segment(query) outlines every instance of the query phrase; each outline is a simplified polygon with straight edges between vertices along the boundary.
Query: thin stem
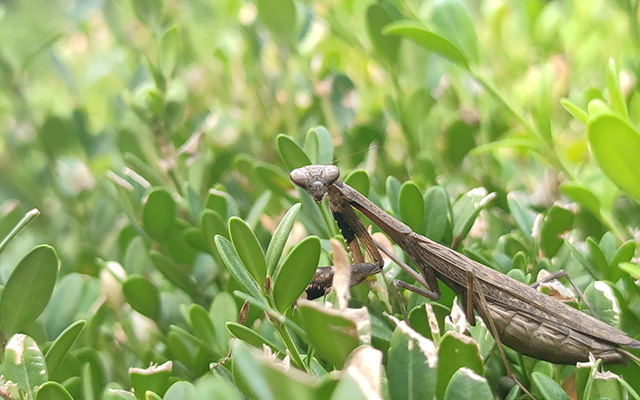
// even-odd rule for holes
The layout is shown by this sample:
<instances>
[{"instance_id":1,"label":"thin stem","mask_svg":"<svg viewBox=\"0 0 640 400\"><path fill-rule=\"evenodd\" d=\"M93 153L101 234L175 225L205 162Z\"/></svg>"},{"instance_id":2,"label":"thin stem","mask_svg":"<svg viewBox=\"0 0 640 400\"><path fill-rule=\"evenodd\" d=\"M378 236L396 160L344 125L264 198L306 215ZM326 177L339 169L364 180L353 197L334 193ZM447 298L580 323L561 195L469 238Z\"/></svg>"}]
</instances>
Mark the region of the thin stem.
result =
<instances>
[{"instance_id":1,"label":"thin stem","mask_svg":"<svg viewBox=\"0 0 640 400\"><path fill-rule=\"evenodd\" d=\"M0 253L2 253L9 243L35 218L40 215L40 211L35 208L26 213L25 215L11 231L3 240L0 244Z\"/></svg>"},{"instance_id":2,"label":"thin stem","mask_svg":"<svg viewBox=\"0 0 640 400\"><path fill-rule=\"evenodd\" d=\"M289 352L294 363L300 369L306 372L309 372L307 366L302 359L298 350L286 327L277 321L275 321L271 318L269 318L279 334Z\"/></svg>"}]
</instances>

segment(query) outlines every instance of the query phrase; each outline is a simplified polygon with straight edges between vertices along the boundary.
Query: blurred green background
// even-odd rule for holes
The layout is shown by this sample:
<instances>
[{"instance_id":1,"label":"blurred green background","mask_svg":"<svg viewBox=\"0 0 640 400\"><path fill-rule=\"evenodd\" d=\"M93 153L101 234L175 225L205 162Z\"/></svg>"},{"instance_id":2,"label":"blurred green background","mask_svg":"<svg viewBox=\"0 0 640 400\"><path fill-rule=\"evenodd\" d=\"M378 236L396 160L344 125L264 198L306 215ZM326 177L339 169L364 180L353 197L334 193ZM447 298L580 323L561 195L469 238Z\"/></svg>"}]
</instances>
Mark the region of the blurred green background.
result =
<instances>
[{"instance_id":1,"label":"blurred green background","mask_svg":"<svg viewBox=\"0 0 640 400\"><path fill-rule=\"evenodd\" d=\"M227 219L241 216L265 250L283 213L299 200L303 203L295 241L313 233L322 239L322 262L329 262L327 241L337 230L288 180L289 171L307 157L311 162L336 162L345 176L358 169L349 182L415 230L494 267L531 281L540 269L569 271L583 289L602 279L612 286L622 307L616 324L634 336L640 333L639 269L635 252L640 223L640 135L635 127L640 119L640 43L636 0L527 1L392 0L382 1L216 0L202 1L120 0L50 1L16 0L0 2L0 231L3 238L32 207L42 212L0 255L0 282L6 282L20 259L39 243L51 244L60 259L57 285L47 311L25 330L43 349L78 318L90 321L70 366L56 380L65 384L75 398L102 398L106 384L127 389L132 385L126 369L176 358L177 346L169 337L174 325L188 328L186 307L195 302L210 311L215 298L239 308L243 301L229 294L241 287L229 275L212 235L228 236ZM131 307L140 312L130 295L108 285L112 276L120 286L134 275L146 277L160 297L153 335L127 340L138 329ZM173 376L192 381L206 372L206 364L226 355L226 330L213 354L190 357ZM485 213L465 214L481 198L467 192L482 187L497 194ZM83 366L88 364L93 387L87 389ZM502 393L497 378L488 375L494 393ZM568 373L548 373L559 385ZM434 215L444 218L439 228L429 222ZM158 264L178 268L178 278ZM250 322L266 320L254 309ZM237 309L219 321L235 321ZM409 216L409 209L425 210Z\"/></svg>"}]
</instances>

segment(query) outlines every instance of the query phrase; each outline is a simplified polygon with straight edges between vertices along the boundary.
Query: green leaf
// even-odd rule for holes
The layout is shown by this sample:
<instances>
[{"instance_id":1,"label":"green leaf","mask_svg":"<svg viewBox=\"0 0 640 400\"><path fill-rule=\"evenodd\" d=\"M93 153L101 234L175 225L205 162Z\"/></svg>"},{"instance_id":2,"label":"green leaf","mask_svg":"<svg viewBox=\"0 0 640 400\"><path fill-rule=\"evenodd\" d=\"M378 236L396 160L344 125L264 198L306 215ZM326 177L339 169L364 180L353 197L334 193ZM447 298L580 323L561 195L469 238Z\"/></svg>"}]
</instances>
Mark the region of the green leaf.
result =
<instances>
[{"instance_id":1,"label":"green leaf","mask_svg":"<svg viewBox=\"0 0 640 400\"><path fill-rule=\"evenodd\" d=\"M549 400L569 400L569 398L559 384L546 375L540 372L533 372L531 376L534 384L538 389L544 399Z\"/></svg>"},{"instance_id":2,"label":"green leaf","mask_svg":"<svg viewBox=\"0 0 640 400\"><path fill-rule=\"evenodd\" d=\"M36 400L73 400L73 398L66 388L57 382L52 381L48 381L39 388L36 396Z\"/></svg>"},{"instance_id":3,"label":"green leaf","mask_svg":"<svg viewBox=\"0 0 640 400\"><path fill-rule=\"evenodd\" d=\"M14 269L6 283L0 299L0 309L3 333L7 336L20 331L32 322L43 312L51 297L55 284L59 263L57 255L53 247L46 245L40 245L35 248L22 259Z\"/></svg>"},{"instance_id":4,"label":"green leaf","mask_svg":"<svg viewBox=\"0 0 640 400\"><path fill-rule=\"evenodd\" d=\"M589 117L587 113L572 102L568 98L564 98L560 100L561 105L577 120L584 125L588 124Z\"/></svg>"},{"instance_id":5,"label":"green leaf","mask_svg":"<svg viewBox=\"0 0 640 400\"><path fill-rule=\"evenodd\" d=\"M596 216L600 216L600 211L601 207L598 198L588 189L575 182L563 182L560 186L561 191L572 200L578 203L580 207L590 212Z\"/></svg>"},{"instance_id":6,"label":"green leaf","mask_svg":"<svg viewBox=\"0 0 640 400\"><path fill-rule=\"evenodd\" d=\"M634 263L628 262L624 262L619 264L619 268L623 271L629 274L635 279L640 279L640 265Z\"/></svg>"},{"instance_id":7,"label":"green leaf","mask_svg":"<svg viewBox=\"0 0 640 400\"><path fill-rule=\"evenodd\" d=\"M124 283L122 287L123 293L126 300L132 307L135 310L141 314L153 320L157 320L160 314L160 297L158 288L153 283L143 276L139 275L131 275Z\"/></svg>"},{"instance_id":8,"label":"green leaf","mask_svg":"<svg viewBox=\"0 0 640 400\"><path fill-rule=\"evenodd\" d=\"M586 299L593 308L597 315L597 318L610 325L619 329L620 327L620 306L611 287L606 283L602 281L595 281L586 288L583 294Z\"/></svg>"},{"instance_id":9,"label":"green leaf","mask_svg":"<svg viewBox=\"0 0 640 400\"><path fill-rule=\"evenodd\" d=\"M403 184L400 190L399 197L400 218L405 223L415 232L420 232L423 225L425 213L425 207L422 195L416 184L409 181Z\"/></svg>"},{"instance_id":10,"label":"green leaf","mask_svg":"<svg viewBox=\"0 0 640 400\"><path fill-rule=\"evenodd\" d=\"M400 217L399 200L399 194L401 189L401 185L397 178L389 176L386 181L385 185L386 193L392 212L396 217Z\"/></svg>"},{"instance_id":11,"label":"green leaf","mask_svg":"<svg viewBox=\"0 0 640 400\"><path fill-rule=\"evenodd\" d=\"M213 322L207 310L198 304L192 304L189 308L189 321L193 329L194 335L209 346L213 348L217 347L216 334ZM217 353L221 353L219 348L217 352Z\"/></svg>"},{"instance_id":12,"label":"green leaf","mask_svg":"<svg viewBox=\"0 0 640 400\"><path fill-rule=\"evenodd\" d=\"M365 196L369 196L369 186L370 186L368 174L362 170L353 170L349 175L344 178L344 182L355 189L359 192Z\"/></svg>"},{"instance_id":13,"label":"green leaf","mask_svg":"<svg viewBox=\"0 0 640 400\"><path fill-rule=\"evenodd\" d=\"M219 190L215 189L210 189L207 196L206 204L206 208L215 212L220 216L225 219L230 215L229 208L228 200L225 193Z\"/></svg>"},{"instance_id":14,"label":"green leaf","mask_svg":"<svg viewBox=\"0 0 640 400\"><path fill-rule=\"evenodd\" d=\"M245 290L250 295L259 299L263 298L260 288L249 272L245 267L239 257L232 243L227 239L220 235L216 235L214 240L221 257L231 274L236 280Z\"/></svg>"},{"instance_id":15,"label":"green leaf","mask_svg":"<svg viewBox=\"0 0 640 400\"><path fill-rule=\"evenodd\" d=\"M142 218L144 230L148 233L150 237L158 241L163 241L170 233L175 223L176 215L176 205L170 193L165 188L155 188L148 196L143 208L143 214Z\"/></svg>"},{"instance_id":16,"label":"green leaf","mask_svg":"<svg viewBox=\"0 0 640 400\"><path fill-rule=\"evenodd\" d=\"M192 276L191 276L185 271L171 258L152 249L149 254L149 255L153 263L166 279L174 285L182 290L186 293L193 299L197 298L198 292L196 285Z\"/></svg>"},{"instance_id":17,"label":"green leaf","mask_svg":"<svg viewBox=\"0 0 640 400\"><path fill-rule=\"evenodd\" d=\"M171 385L171 386L164 395L163 400L190 400L199 398L196 390L192 383L185 381L178 381Z\"/></svg>"},{"instance_id":18,"label":"green leaf","mask_svg":"<svg viewBox=\"0 0 640 400\"><path fill-rule=\"evenodd\" d=\"M269 203L272 197L272 193L269 191L264 191L255 201L249 211L247 215L246 221L249 226L252 230L256 229L260 221L260 217L265 214L265 210Z\"/></svg>"},{"instance_id":19,"label":"green leaf","mask_svg":"<svg viewBox=\"0 0 640 400\"><path fill-rule=\"evenodd\" d=\"M609 263L611 268L615 268L617 266L621 263L629 262L633 257L635 253L636 245L635 240L629 240L622 244L616 251Z\"/></svg>"},{"instance_id":20,"label":"green leaf","mask_svg":"<svg viewBox=\"0 0 640 400\"><path fill-rule=\"evenodd\" d=\"M273 291L275 305L279 312L283 312L288 309L295 300L302 294L313 278L317 267L320 255L320 240L314 236L310 236L303 240L291 250L284 261L275 278Z\"/></svg>"},{"instance_id":21,"label":"green leaf","mask_svg":"<svg viewBox=\"0 0 640 400\"><path fill-rule=\"evenodd\" d=\"M218 212L210 209L204 209L200 219L200 228L205 239L209 245L211 250L210 250L212 254L217 254L217 250L214 241L214 237L217 235L221 235L228 238L228 225Z\"/></svg>"},{"instance_id":22,"label":"green leaf","mask_svg":"<svg viewBox=\"0 0 640 400\"><path fill-rule=\"evenodd\" d=\"M147 368L129 368L129 377L136 396L139 400L145 400L145 392L150 391L159 395L163 395L167 389L169 385L172 372L173 363L169 361L161 365L153 366L153 365Z\"/></svg>"},{"instance_id":23,"label":"green leaf","mask_svg":"<svg viewBox=\"0 0 640 400\"><path fill-rule=\"evenodd\" d=\"M608 263L604 254L597 243L593 238L589 237L586 240L589 252L589 256L591 263L599 273L603 276L608 276L609 272Z\"/></svg>"},{"instance_id":24,"label":"green leaf","mask_svg":"<svg viewBox=\"0 0 640 400\"><path fill-rule=\"evenodd\" d=\"M483 368L477 345L470 337L462 335L452 331L448 331L442 338L439 344L437 372L438 376L436 390L436 394L438 398L444 398L450 382L456 371L463 367L468 368L476 374L482 376Z\"/></svg>"},{"instance_id":25,"label":"green leaf","mask_svg":"<svg viewBox=\"0 0 640 400\"><path fill-rule=\"evenodd\" d=\"M466 193L457 200L452 207L453 211L453 235L456 240L460 241L466 237L478 216L480 212L493 197L495 197L495 193L486 194L486 190L483 188L476 188Z\"/></svg>"},{"instance_id":26,"label":"green leaf","mask_svg":"<svg viewBox=\"0 0 640 400\"><path fill-rule=\"evenodd\" d=\"M288 44L292 44L295 40L296 24L296 10L293 0L256 0L259 20L266 25L276 38Z\"/></svg>"},{"instance_id":27,"label":"green leaf","mask_svg":"<svg viewBox=\"0 0 640 400\"><path fill-rule=\"evenodd\" d=\"M267 250L265 259L266 263L267 273L268 276L273 276L277 265L281 257L283 250L301 206L301 203L297 203L290 208L279 223L272 237Z\"/></svg>"},{"instance_id":28,"label":"green leaf","mask_svg":"<svg viewBox=\"0 0 640 400\"><path fill-rule=\"evenodd\" d=\"M424 200L425 208L425 218L424 216L426 226L424 230L425 236L438 243L442 238L447 227L449 210L447 194L441 186L433 186L426 191Z\"/></svg>"},{"instance_id":29,"label":"green leaf","mask_svg":"<svg viewBox=\"0 0 640 400\"><path fill-rule=\"evenodd\" d=\"M433 399L435 392L437 374L436 365L430 366L428 357L419 346L417 340L404 333L400 329L396 329L392 337L388 354L388 361L386 369L387 373L390 399L393 400L416 399Z\"/></svg>"},{"instance_id":30,"label":"green leaf","mask_svg":"<svg viewBox=\"0 0 640 400\"><path fill-rule=\"evenodd\" d=\"M327 165L332 163L334 151L333 140L328 130L322 126L309 129L305 142L305 150L306 154L317 154L316 158L311 157L313 162L320 165ZM312 153L310 152L312 147L317 146L317 149ZM310 145L307 145L308 141Z\"/></svg>"},{"instance_id":31,"label":"green leaf","mask_svg":"<svg viewBox=\"0 0 640 400\"><path fill-rule=\"evenodd\" d=\"M6 345L5 350L3 367L4 367L3 373L5 381L12 381L22 390L29 394L29 398L35 398L33 394L37 387L45 383L49 379L43 354L35 342L31 337L21 334L17 334L12 336Z\"/></svg>"},{"instance_id":32,"label":"green leaf","mask_svg":"<svg viewBox=\"0 0 640 400\"><path fill-rule=\"evenodd\" d=\"M400 46L400 39L396 37L383 35L382 30L385 26L393 22L394 20L382 6L374 3L367 8L366 15L366 25L370 40L376 52L389 63L395 63L397 60L398 51Z\"/></svg>"},{"instance_id":33,"label":"green leaf","mask_svg":"<svg viewBox=\"0 0 640 400\"><path fill-rule=\"evenodd\" d=\"M265 258L257 238L247 223L238 217L233 217L229 219L229 230L232 242L243 264L258 284L259 287L263 287L265 282L266 274L266 269Z\"/></svg>"},{"instance_id":34,"label":"green leaf","mask_svg":"<svg viewBox=\"0 0 640 400\"><path fill-rule=\"evenodd\" d=\"M446 133L446 152L445 154L449 162L456 167L460 167L465 157L476 145L474 136L478 129L478 125L470 125L462 120L456 120L448 129Z\"/></svg>"},{"instance_id":35,"label":"green leaf","mask_svg":"<svg viewBox=\"0 0 640 400\"><path fill-rule=\"evenodd\" d=\"M430 51L432 51L453 62L465 69L469 71L469 61L458 47L440 35L412 22L399 21L389 25L382 32L387 35L398 35L411 40Z\"/></svg>"},{"instance_id":36,"label":"green leaf","mask_svg":"<svg viewBox=\"0 0 640 400\"><path fill-rule=\"evenodd\" d=\"M62 363L76 341L82 332L86 324L86 320L79 320L74 323L65 329L56 339L47 352L45 358L46 364L50 375L54 376L58 368Z\"/></svg>"},{"instance_id":37,"label":"green leaf","mask_svg":"<svg viewBox=\"0 0 640 400\"><path fill-rule=\"evenodd\" d=\"M158 66L167 80L172 76L180 57L181 50L183 47L181 33L178 26L174 25L169 28L163 33L159 43L158 56Z\"/></svg>"},{"instance_id":38,"label":"green leaf","mask_svg":"<svg viewBox=\"0 0 640 400\"><path fill-rule=\"evenodd\" d=\"M347 317L340 311L325 308L313 302L307 301L300 301L295 315L300 319L300 324L307 334L309 342L314 348L319 356L327 360L338 368L342 368L349 354L360 344L355 320Z\"/></svg>"},{"instance_id":39,"label":"green leaf","mask_svg":"<svg viewBox=\"0 0 640 400\"><path fill-rule=\"evenodd\" d=\"M532 234L533 228L534 218L533 213L529 210L522 207L520 205L516 200L515 196L510 193L507 197L507 203L508 203L510 212L519 228L523 233L526 238L530 238Z\"/></svg>"},{"instance_id":40,"label":"green leaf","mask_svg":"<svg viewBox=\"0 0 640 400\"><path fill-rule=\"evenodd\" d=\"M618 74L614 60L610 57L607 67L605 76L606 78L606 84L610 99L612 110L627 120L629 119L628 111L624 97L622 93L618 77Z\"/></svg>"},{"instance_id":41,"label":"green leaf","mask_svg":"<svg viewBox=\"0 0 640 400\"><path fill-rule=\"evenodd\" d=\"M251 329L243 325L239 324L235 322L227 322L226 326L229 332L235 337L259 349L262 349L262 345L265 344L269 346L274 352L283 350L277 346L267 339L258 333Z\"/></svg>"},{"instance_id":42,"label":"green leaf","mask_svg":"<svg viewBox=\"0 0 640 400\"><path fill-rule=\"evenodd\" d=\"M533 113L534 120L541 137L548 143L551 145L553 141L551 127L551 106L553 103L551 92L551 80L552 72L549 65L546 65L541 71L541 75L540 82L537 83L537 91L536 95L537 99Z\"/></svg>"},{"instance_id":43,"label":"green leaf","mask_svg":"<svg viewBox=\"0 0 640 400\"><path fill-rule=\"evenodd\" d=\"M478 62L479 54L475 24L465 3L460 0L441 0L434 2L430 17L433 24L437 27L437 31L441 34L455 46L464 56L468 62L474 64Z\"/></svg>"},{"instance_id":44,"label":"green leaf","mask_svg":"<svg viewBox=\"0 0 640 400\"><path fill-rule=\"evenodd\" d=\"M229 347L229 340L231 339L231 335L226 328L226 323L236 321L238 316L238 310L233 297L229 292L220 292L215 298L210 308L209 313L211 319L214 327L214 331L217 345L214 349L219 349L219 353L225 354Z\"/></svg>"},{"instance_id":45,"label":"green leaf","mask_svg":"<svg viewBox=\"0 0 640 400\"><path fill-rule=\"evenodd\" d=\"M281 134L276 137L276 147L279 155L289 170L291 170L312 164L309 158L305 153L288 135Z\"/></svg>"},{"instance_id":46,"label":"green leaf","mask_svg":"<svg viewBox=\"0 0 640 400\"><path fill-rule=\"evenodd\" d=\"M560 236L571 229L575 215L568 209L555 205L553 205L546 214L543 220L540 233L540 241L541 249L548 258L551 258L555 256L562 245L564 241Z\"/></svg>"},{"instance_id":47,"label":"green leaf","mask_svg":"<svg viewBox=\"0 0 640 400\"><path fill-rule=\"evenodd\" d=\"M451 378L444 395L444 400L490 400L494 399L486 379L472 370L466 367L462 367L455 372Z\"/></svg>"},{"instance_id":48,"label":"green leaf","mask_svg":"<svg viewBox=\"0 0 640 400\"><path fill-rule=\"evenodd\" d=\"M610 114L601 114L590 120L587 126L587 134L591 151L601 169L622 191L640 200L640 160L637 156L640 152L640 134L627 122L618 116Z\"/></svg>"}]
</instances>

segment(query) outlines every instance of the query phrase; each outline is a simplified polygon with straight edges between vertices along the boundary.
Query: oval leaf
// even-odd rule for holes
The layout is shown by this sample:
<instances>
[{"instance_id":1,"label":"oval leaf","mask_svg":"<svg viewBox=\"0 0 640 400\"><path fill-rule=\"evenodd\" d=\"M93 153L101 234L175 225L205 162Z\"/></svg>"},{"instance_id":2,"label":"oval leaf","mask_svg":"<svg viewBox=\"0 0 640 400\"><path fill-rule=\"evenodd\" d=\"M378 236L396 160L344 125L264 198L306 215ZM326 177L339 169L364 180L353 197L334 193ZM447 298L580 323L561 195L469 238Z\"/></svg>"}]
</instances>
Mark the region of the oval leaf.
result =
<instances>
[{"instance_id":1,"label":"oval leaf","mask_svg":"<svg viewBox=\"0 0 640 400\"><path fill-rule=\"evenodd\" d=\"M276 143L276 147L279 155L286 165L289 170L291 170L305 166L310 165L311 163L310 159L305 153L289 136L283 134L277 135Z\"/></svg>"},{"instance_id":2,"label":"oval leaf","mask_svg":"<svg viewBox=\"0 0 640 400\"><path fill-rule=\"evenodd\" d=\"M38 390L36 400L73 400L73 398L66 388L57 382L53 381L48 381L41 386Z\"/></svg>"},{"instance_id":3,"label":"oval leaf","mask_svg":"<svg viewBox=\"0 0 640 400\"><path fill-rule=\"evenodd\" d=\"M355 170L348 175L344 178L344 182L355 189L359 192L365 196L368 196L369 192L370 183L369 182L369 176L365 171L361 170Z\"/></svg>"},{"instance_id":4,"label":"oval leaf","mask_svg":"<svg viewBox=\"0 0 640 400\"><path fill-rule=\"evenodd\" d=\"M473 63L477 62L479 57L479 53L474 21L472 19L469 11L465 3L460 0L441 0L435 2L431 12L431 21L437 27L439 32L451 42L460 52L464 54L466 59Z\"/></svg>"},{"instance_id":5,"label":"oval leaf","mask_svg":"<svg viewBox=\"0 0 640 400\"><path fill-rule=\"evenodd\" d=\"M430 51L432 51L468 70L469 66L468 60L461 50L445 38L414 23L401 21L391 24L384 29L383 33L390 35L398 35L411 40Z\"/></svg>"},{"instance_id":6,"label":"oval leaf","mask_svg":"<svg viewBox=\"0 0 640 400\"><path fill-rule=\"evenodd\" d=\"M569 400L569 398L565 392L560 385L546 375L540 372L533 372L531 376L534 384L538 389L544 399L549 400Z\"/></svg>"},{"instance_id":7,"label":"oval leaf","mask_svg":"<svg viewBox=\"0 0 640 400\"><path fill-rule=\"evenodd\" d=\"M268 247L266 255L266 260L267 274L272 277L277 264L280 259L283 250L301 206L301 203L297 203L290 208L280 222L273 235Z\"/></svg>"},{"instance_id":8,"label":"oval leaf","mask_svg":"<svg viewBox=\"0 0 640 400\"><path fill-rule=\"evenodd\" d=\"M192 277L185 271L171 258L163 254L153 250L150 250L150 258L156 267L172 284L186 292L191 298L196 298L198 294L196 285Z\"/></svg>"},{"instance_id":9,"label":"oval leaf","mask_svg":"<svg viewBox=\"0 0 640 400\"><path fill-rule=\"evenodd\" d=\"M226 326L229 332L235 337L257 348L262 349L263 344L265 344L272 348L272 350L277 351L284 351L255 331L243 325L239 324L235 322L227 322Z\"/></svg>"},{"instance_id":10,"label":"oval leaf","mask_svg":"<svg viewBox=\"0 0 640 400\"><path fill-rule=\"evenodd\" d=\"M311 281L315 273L317 267L320 254L320 241L316 236L311 236L306 238L291 250L282 265L274 281L274 299L276 308L283 313L302 293Z\"/></svg>"},{"instance_id":11,"label":"oval leaf","mask_svg":"<svg viewBox=\"0 0 640 400\"><path fill-rule=\"evenodd\" d=\"M0 310L4 334L8 336L21 330L32 322L42 313L49 301L55 285L59 262L57 255L52 246L42 245L35 248L20 261L10 276L4 288L0 302Z\"/></svg>"},{"instance_id":12,"label":"oval leaf","mask_svg":"<svg viewBox=\"0 0 640 400\"><path fill-rule=\"evenodd\" d=\"M601 114L590 120L587 126L587 134L591 150L598 164L602 170L622 191L640 200L640 159L638 155L640 151L640 134L620 117L610 114Z\"/></svg>"},{"instance_id":13,"label":"oval leaf","mask_svg":"<svg viewBox=\"0 0 640 400\"><path fill-rule=\"evenodd\" d=\"M463 400L467 399L472 400L490 400L494 399L486 379L468 368L462 367L456 371L449 382L444 397L445 400Z\"/></svg>"},{"instance_id":14,"label":"oval leaf","mask_svg":"<svg viewBox=\"0 0 640 400\"><path fill-rule=\"evenodd\" d=\"M425 225L426 223L425 235L432 240L438 242L441 240L447 226L449 208L448 203L448 196L442 187L438 186L435 186L426 191L424 202L425 206Z\"/></svg>"},{"instance_id":15,"label":"oval leaf","mask_svg":"<svg viewBox=\"0 0 640 400\"><path fill-rule=\"evenodd\" d=\"M214 240L221 257L231 274L236 280L246 291L250 295L259 299L263 298L260 290L256 282L248 271L244 266L237 253L232 243L227 239L220 235L216 235Z\"/></svg>"},{"instance_id":16,"label":"oval leaf","mask_svg":"<svg viewBox=\"0 0 640 400\"><path fill-rule=\"evenodd\" d=\"M264 255L258 240L248 224L241 219L233 216L229 221L229 230L232 242L243 264L256 281L260 288L264 286L266 275L266 267Z\"/></svg>"},{"instance_id":17,"label":"oval leaf","mask_svg":"<svg viewBox=\"0 0 640 400\"><path fill-rule=\"evenodd\" d=\"M450 380L458 370L462 367L468 368L476 374L481 375L483 370L482 361L480 357L477 344L469 337L449 330L441 339L438 354L438 364L437 371L438 377L436 391L438 398L443 398L447 389L448 389Z\"/></svg>"},{"instance_id":18,"label":"oval leaf","mask_svg":"<svg viewBox=\"0 0 640 400\"><path fill-rule=\"evenodd\" d=\"M79 320L74 323L64 330L56 339L47 352L45 358L49 374L53 376L58 368L65 358L83 330L86 324L86 320Z\"/></svg>"},{"instance_id":19,"label":"oval leaf","mask_svg":"<svg viewBox=\"0 0 640 400\"><path fill-rule=\"evenodd\" d=\"M407 224L413 231L420 232L423 224L425 211L424 201L421 193L417 186L412 182L404 182L400 190L399 197L399 202L400 216L403 222Z\"/></svg>"},{"instance_id":20,"label":"oval leaf","mask_svg":"<svg viewBox=\"0 0 640 400\"><path fill-rule=\"evenodd\" d=\"M33 398L33 391L48 380L48 375L44 358L42 353L34 340L28 336L21 334L17 334L12 336L5 348L4 367L3 374L5 380L14 382L19 388L29 394L28 398Z\"/></svg>"},{"instance_id":21,"label":"oval leaf","mask_svg":"<svg viewBox=\"0 0 640 400\"><path fill-rule=\"evenodd\" d=\"M148 233L150 237L158 241L162 241L168 236L172 229L175 221L176 213L176 205L170 193L163 188L159 188L152 191L148 196L143 208L143 214L142 218L144 230Z\"/></svg>"},{"instance_id":22,"label":"oval leaf","mask_svg":"<svg viewBox=\"0 0 640 400\"><path fill-rule=\"evenodd\" d=\"M122 287L125 298L132 308L141 314L155 321L159 317L160 311L160 303L159 290L153 283L143 276L139 275L131 275L124 283Z\"/></svg>"}]
</instances>

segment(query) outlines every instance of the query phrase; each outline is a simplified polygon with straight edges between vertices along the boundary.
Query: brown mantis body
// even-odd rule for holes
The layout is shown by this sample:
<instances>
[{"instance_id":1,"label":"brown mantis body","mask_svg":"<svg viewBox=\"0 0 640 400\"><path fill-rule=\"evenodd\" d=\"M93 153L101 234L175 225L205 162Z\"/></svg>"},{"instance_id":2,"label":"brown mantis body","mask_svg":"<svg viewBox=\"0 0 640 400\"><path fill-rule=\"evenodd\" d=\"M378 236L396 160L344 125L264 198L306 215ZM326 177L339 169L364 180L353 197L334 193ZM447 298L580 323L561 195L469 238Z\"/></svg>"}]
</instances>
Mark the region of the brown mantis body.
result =
<instances>
[{"instance_id":1,"label":"brown mantis body","mask_svg":"<svg viewBox=\"0 0 640 400\"><path fill-rule=\"evenodd\" d=\"M339 169L334 166L313 165L291 171L291 180L319 202L326 194L332 212L347 242L356 263L362 263L364 259L355 237L360 240L375 266L382 267L383 261L373 240L353 210L357 209L383 231L406 253L420 270L420 275L406 265L404 267L425 289L402 282L398 286L414 291L435 301L441 297L436 278L441 280L460 297L466 317L471 324L475 325L474 309L488 324L488 328L497 343L509 375L513 378L502 349L502 343L524 355L560 364L571 364L588 360L590 353L608 363L623 363L628 357L636 358L621 347L640 348L640 343L625 333L507 276L412 231L408 226L392 217L354 189L339 180ZM360 281L366 277L359 276Z\"/></svg>"}]
</instances>

